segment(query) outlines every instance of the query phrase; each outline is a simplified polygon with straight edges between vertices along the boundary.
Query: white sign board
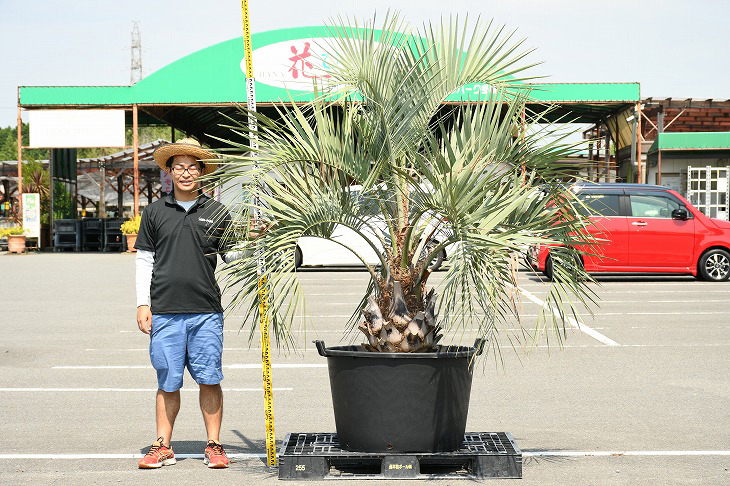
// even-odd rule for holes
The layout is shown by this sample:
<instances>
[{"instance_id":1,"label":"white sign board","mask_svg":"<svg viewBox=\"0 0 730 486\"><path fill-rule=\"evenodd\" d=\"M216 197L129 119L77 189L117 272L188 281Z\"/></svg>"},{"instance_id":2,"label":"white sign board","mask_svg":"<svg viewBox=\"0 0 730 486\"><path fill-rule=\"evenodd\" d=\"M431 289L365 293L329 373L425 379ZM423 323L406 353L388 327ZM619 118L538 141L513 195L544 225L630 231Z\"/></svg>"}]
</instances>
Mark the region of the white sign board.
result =
<instances>
[{"instance_id":1,"label":"white sign board","mask_svg":"<svg viewBox=\"0 0 730 486\"><path fill-rule=\"evenodd\" d=\"M41 224L40 220L41 216L40 197L39 193L22 193L22 199L23 219L22 223L26 236L32 238L40 238L40 230Z\"/></svg>"},{"instance_id":2,"label":"white sign board","mask_svg":"<svg viewBox=\"0 0 730 486\"><path fill-rule=\"evenodd\" d=\"M95 147L125 147L125 110L29 110L30 148L72 148Z\"/></svg>"}]
</instances>

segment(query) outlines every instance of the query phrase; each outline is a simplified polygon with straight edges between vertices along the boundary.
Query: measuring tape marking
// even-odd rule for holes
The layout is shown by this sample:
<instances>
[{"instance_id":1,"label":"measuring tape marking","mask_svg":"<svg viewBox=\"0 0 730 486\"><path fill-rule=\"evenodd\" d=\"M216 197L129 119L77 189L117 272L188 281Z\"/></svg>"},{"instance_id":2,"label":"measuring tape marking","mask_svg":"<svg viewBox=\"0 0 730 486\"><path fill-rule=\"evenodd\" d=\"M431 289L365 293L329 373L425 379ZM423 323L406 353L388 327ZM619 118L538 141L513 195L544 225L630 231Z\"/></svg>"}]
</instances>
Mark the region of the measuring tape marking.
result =
<instances>
[{"instance_id":1,"label":"measuring tape marking","mask_svg":"<svg viewBox=\"0 0 730 486\"><path fill-rule=\"evenodd\" d=\"M271 369L268 309L268 291L265 274L265 261L263 257L263 250L258 243L256 248L258 285L261 342L262 354L262 368L264 389L267 444L267 462L270 467L276 466L276 457ZM258 148L257 131L258 127L257 120L255 116L256 108L255 83L254 76L248 0L242 0L243 26L243 35L246 65L246 78L249 139L249 146L254 154ZM255 204L254 211L254 220L259 226L261 219L259 184L256 180L254 195Z\"/></svg>"}]
</instances>

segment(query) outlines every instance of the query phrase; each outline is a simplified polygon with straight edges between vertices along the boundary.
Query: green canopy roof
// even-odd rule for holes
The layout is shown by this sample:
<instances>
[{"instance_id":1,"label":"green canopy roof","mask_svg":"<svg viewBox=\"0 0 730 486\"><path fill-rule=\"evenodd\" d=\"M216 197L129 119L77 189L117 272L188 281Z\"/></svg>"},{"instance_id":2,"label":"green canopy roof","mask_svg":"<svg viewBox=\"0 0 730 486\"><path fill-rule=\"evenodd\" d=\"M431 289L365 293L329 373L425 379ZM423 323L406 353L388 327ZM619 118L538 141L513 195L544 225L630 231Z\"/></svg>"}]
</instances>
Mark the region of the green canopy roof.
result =
<instances>
[{"instance_id":1,"label":"green canopy roof","mask_svg":"<svg viewBox=\"0 0 730 486\"><path fill-rule=\"evenodd\" d=\"M730 132L690 132L686 133L664 132L658 135L648 152L650 155L660 151L720 151L725 150L730 151Z\"/></svg>"},{"instance_id":2,"label":"green canopy roof","mask_svg":"<svg viewBox=\"0 0 730 486\"><path fill-rule=\"evenodd\" d=\"M243 40L239 37L203 49L171 63L131 86L20 86L20 105L27 108L85 106L129 106L133 104L214 104L246 103ZM300 27L252 34L256 86L257 103L267 104L290 99L304 102L312 99L311 76L316 76L318 67L326 62L326 56L315 52L316 39L325 39L330 36L325 27ZM532 95L536 102L571 103L630 103L639 101L639 83L547 83L533 85ZM489 91L487 86L477 83L465 87L448 97L447 101L460 102L478 99L479 95Z\"/></svg>"},{"instance_id":3,"label":"green canopy roof","mask_svg":"<svg viewBox=\"0 0 730 486\"><path fill-rule=\"evenodd\" d=\"M133 105L140 106L140 124L168 123L212 147L220 146L219 138L230 138L230 131L220 126L226 119L220 115L237 116L236 104L246 104L246 84L243 40L239 37L200 50L169 64L131 86L21 86L19 90L20 104L25 109L80 108L129 108ZM317 45L332 35L322 26L273 30L252 35L257 103L261 112L273 115L273 104L283 100L310 101L313 97L312 77L326 75L321 67L327 64L327 55L317 52ZM600 122L625 110L640 100L639 83L530 83L533 100L529 108L542 113L548 103L555 109L549 112L548 119L590 123ZM481 82L462 88L448 97L446 103L461 103L482 99L491 88Z\"/></svg>"}]
</instances>

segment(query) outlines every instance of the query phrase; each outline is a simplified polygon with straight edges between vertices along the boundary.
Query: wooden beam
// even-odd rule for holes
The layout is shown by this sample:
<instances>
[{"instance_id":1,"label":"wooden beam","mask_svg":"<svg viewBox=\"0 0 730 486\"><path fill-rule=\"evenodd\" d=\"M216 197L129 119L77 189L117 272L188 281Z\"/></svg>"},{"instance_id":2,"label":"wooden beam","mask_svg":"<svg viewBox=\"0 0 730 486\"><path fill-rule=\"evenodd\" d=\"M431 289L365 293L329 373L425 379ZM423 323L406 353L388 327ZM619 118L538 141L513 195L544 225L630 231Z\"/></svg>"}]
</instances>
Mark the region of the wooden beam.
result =
<instances>
[{"instance_id":1,"label":"wooden beam","mask_svg":"<svg viewBox=\"0 0 730 486\"><path fill-rule=\"evenodd\" d=\"M665 131L674 121L676 121L686 110L687 109L683 109L680 113L673 118L665 127L663 127Z\"/></svg>"},{"instance_id":2,"label":"wooden beam","mask_svg":"<svg viewBox=\"0 0 730 486\"><path fill-rule=\"evenodd\" d=\"M17 182L19 198L18 202L19 206L19 210L18 214L21 219L22 224L23 211L22 204L22 193L23 195L22 183L22 120L19 96L19 87L18 89L18 96L17 119L17 155L18 163L17 172L18 182Z\"/></svg>"},{"instance_id":3,"label":"wooden beam","mask_svg":"<svg viewBox=\"0 0 730 486\"><path fill-rule=\"evenodd\" d=\"M636 111L635 116L637 117L636 122L637 126L636 135L636 152L638 183L644 183L644 172L642 169L642 145L643 137L641 131L641 117L642 113L641 102L636 104Z\"/></svg>"},{"instance_id":4,"label":"wooden beam","mask_svg":"<svg viewBox=\"0 0 730 486\"><path fill-rule=\"evenodd\" d=\"M102 162L100 165L100 185L99 198L98 217L102 218L106 218L105 188L106 184L106 170Z\"/></svg>"},{"instance_id":5,"label":"wooden beam","mask_svg":"<svg viewBox=\"0 0 730 486\"><path fill-rule=\"evenodd\" d=\"M642 112L642 116L653 128L646 133L647 137L652 131L657 130L658 132L658 129L656 125L652 122L646 114Z\"/></svg>"},{"instance_id":6,"label":"wooden beam","mask_svg":"<svg viewBox=\"0 0 730 486\"><path fill-rule=\"evenodd\" d=\"M133 144L134 166L134 173L133 177L134 189L134 216L139 215L139 161L138 126L138 109L136 103L133 107Z\"/></svg>"}]
</instances>

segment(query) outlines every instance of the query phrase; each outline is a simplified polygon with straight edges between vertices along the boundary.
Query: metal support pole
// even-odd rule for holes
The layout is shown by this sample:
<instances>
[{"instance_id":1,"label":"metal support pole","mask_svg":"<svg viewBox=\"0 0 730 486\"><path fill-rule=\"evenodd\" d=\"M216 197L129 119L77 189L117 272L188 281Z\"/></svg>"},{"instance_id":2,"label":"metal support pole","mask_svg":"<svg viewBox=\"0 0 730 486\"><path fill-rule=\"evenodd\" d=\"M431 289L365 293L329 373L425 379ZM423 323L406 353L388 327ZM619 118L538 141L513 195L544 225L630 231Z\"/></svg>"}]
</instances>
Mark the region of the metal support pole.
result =
<instances>
[{"instance_id":1,"label":"metal support pole","mask_svg":"<svg viewBox=\"0 0 730 486\"><path fill-rule=\"evenodd\" d=\"M136 103L133 107L133 155L134 171L133 176L134 198L134 215L135 217L139 215L139 158L138 135L138 111Z\"/></svg>"}]
</instances>

